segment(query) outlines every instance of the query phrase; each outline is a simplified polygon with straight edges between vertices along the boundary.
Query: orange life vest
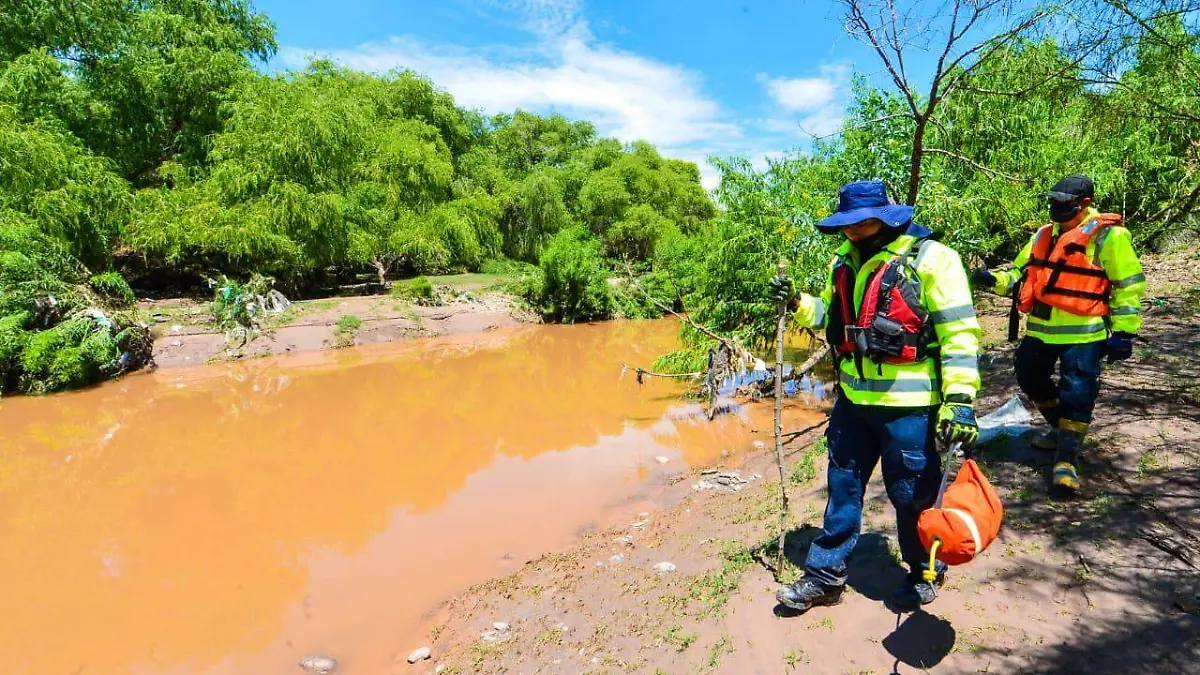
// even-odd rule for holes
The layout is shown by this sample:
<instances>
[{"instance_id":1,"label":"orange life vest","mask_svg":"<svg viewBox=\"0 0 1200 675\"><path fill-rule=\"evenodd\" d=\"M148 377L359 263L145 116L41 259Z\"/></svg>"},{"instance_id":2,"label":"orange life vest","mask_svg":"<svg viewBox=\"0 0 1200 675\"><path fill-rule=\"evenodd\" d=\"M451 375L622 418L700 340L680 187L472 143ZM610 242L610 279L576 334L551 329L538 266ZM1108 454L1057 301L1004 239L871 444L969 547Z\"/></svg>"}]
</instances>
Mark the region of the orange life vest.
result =
<instances>
[{"instance_id":1,"label":"orange life vest","mask_svg":"<svg viewBox=\"0 0 1200 675\"><path fill-rule=\"evenodd\" d=\"M1052 225L1043 226L1036 234L1025 269L1026 273L1019 297L1018 307L1021 312L1030 313L1038 302L1081 316L1106 316L1109 312L1109 296L1111 284L1104 269L1086 253L1089 242L1108 227L1121 224L1121 216L1114 214L1101 214L1055 239Z\"/></svg>"}]
</instances>

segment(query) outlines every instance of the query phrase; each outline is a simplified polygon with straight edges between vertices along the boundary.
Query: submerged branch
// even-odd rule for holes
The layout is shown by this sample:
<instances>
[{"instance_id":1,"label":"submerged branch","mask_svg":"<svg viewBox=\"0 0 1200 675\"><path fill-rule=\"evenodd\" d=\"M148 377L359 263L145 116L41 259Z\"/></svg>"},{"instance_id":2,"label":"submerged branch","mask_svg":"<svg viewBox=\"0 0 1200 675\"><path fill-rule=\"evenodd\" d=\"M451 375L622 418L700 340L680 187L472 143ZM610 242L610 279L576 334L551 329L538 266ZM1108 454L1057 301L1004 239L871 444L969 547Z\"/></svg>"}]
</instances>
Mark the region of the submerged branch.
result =
<instances>
[{"instance_id":1,"label":"submerged branch","mask_svg":"<svg viewBox=\"0 0 1200 675\"><path fill-rule=\"evenodd\" d=\"M698 378L704 375L704 371L691 372L687 373L662 373L650 371L640 367L622 363L622 377L628 370L635 370L638 384L644 384L643 377L649 377L674 378Z\"/></svg>"}]
</instances>

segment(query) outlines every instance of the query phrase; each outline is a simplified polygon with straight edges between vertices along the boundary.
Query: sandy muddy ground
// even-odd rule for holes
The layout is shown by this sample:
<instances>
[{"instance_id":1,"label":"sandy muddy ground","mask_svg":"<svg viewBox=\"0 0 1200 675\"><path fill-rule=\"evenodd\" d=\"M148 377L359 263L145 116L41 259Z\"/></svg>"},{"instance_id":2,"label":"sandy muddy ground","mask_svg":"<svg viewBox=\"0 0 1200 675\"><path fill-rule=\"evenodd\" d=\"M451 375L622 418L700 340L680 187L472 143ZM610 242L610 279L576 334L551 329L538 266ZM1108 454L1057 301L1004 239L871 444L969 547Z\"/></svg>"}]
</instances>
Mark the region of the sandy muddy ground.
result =
<instances>
[{"instance_id":1,"label":"sandy muddy ground","mask_svg":"<svg viewBox=\"0 0 1200 675\"><path fill-rule=\"evenodd\" d=\"M211 303L185 299L160 300L140 303L139 308L149 316L153 326L155 363L160 367L194 365L233 359L336 348L425 337L486 332L497 328L538 321L536 316L519 306L512 297L501 293L480 292L443 306L423 306L386 295L350 297L296 302L284 313L270 317L268 325L256 339L236 349L227 343L225 334L215 326L211 311ZM361 324L354 328L338 323L345 317L353 317Z\"/></svg>"},{"instance_id":2,"label":"sandy muddy ground","mask_svg":"<svg viewBox=\"0 0 1200 675\"><path fill-rule=\"evenodd\" d=\"M696 474L676 485L681 504L648 520L630 512L628 526L592 533L577 547L543 556L512 575L472 589L444 605L425 644L397 645L400 652L428 645L434 658L411 666L398 658L395 673L806 673L816 674L953 673L1200 673L1200 358L1200 264L1194 257L1146 262L1151 282L1146 328L1130 362L1108 368L1083 468L1084 490L1074 502L1053 502L1045 487L1051 457L1030 450L1027 437L993 444L982 452L982 463L1002 495L1007 511L1001 538L978 561L953 569L938 600L925 611L897 615L883 601L901 579L891 509L878 478L870 485L864 534L853 556L848 593L841 605L796 616L775 605L775 580L757 553L772 548L777 527L778 489L772 481L757 481L739 492L692 489L703 478ZM788 447L794 529L787 539L791 576L822 519L825 458L817 430ZM1001 303L985 307L988 349L980 411L991 410L1016 393ZM729 467L770 477L777 474L770 457L760 451ZM670 562L674 571L655 571L660 562Z\"/></svg>"}]
</instances>

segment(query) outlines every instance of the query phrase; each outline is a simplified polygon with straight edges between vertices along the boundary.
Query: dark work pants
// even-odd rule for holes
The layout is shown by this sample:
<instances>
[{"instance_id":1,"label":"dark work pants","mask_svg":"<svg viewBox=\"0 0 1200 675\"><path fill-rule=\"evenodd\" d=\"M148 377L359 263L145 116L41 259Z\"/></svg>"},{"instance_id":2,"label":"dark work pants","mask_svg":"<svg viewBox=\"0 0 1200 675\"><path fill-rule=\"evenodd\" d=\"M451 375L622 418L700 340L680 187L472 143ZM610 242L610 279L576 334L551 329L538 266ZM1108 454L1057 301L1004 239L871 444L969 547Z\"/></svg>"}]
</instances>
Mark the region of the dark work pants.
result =
<instances>
[{"instance_id":1,"label":"dark work pants","mask_svg":"<svg viewBox=\"0 0 1200 675\"><path fill-rule=\"evenodd\" d=\"M1025 336L1015 353L1015 369L1019 387L1038 407L1052 427L1059 427L1062 419L1084 425L1090 424L1099 389L1105 342L1101 341L1082 344L1060 345L1047 344L1036 338ZM1056 365L1059 372L1055 382Z\"/></svg>"},{"instance_id":2,"label":"dark work pants","mask_svg":"<svg viewBox=\"0 0 1200 675\"><path fill-rule=\"evenodd\" d=\"M846 561L859 537L862 519L864 492L877 464L881 463L887 493L896 511L899 543L903 559L913 574L927 568L928 556L917 535L917 519L920 512L933 504L940 481L941 466L934 442L936 407L903 408L854 404L838 393L826 435L829 447L828 486L829 494L822 533L815 539L808 553L805 574L826 585L842 585L846 579Z\"/></svg>"}]
</instances>

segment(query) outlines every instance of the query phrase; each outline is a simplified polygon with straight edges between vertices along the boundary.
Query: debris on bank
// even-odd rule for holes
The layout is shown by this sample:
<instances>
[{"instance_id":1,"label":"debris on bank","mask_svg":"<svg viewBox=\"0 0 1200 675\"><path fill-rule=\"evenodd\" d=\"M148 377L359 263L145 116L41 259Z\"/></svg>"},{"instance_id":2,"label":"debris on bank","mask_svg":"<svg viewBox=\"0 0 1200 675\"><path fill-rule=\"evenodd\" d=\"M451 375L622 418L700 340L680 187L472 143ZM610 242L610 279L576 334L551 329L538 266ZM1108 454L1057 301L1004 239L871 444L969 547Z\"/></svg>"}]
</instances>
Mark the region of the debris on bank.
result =
<instances>
[{"instance_id":1,"label":"debris on bank","mask_svg":"<svg viewBox=\"0 0 1200 675\"><path fill-rule=\"evenodd\" d=\"M755 480L761 479L761 475L756 473L751 474L748 478L744 478L737 471L721 472L714 469L702 472L702 478L692 486L692 490L698 492L714 490L718 491L739 492L747 485Z\"/></svg>"}]
</instances>

